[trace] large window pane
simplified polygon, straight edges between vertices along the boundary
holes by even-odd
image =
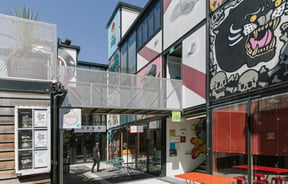
[[[143,44],[145,44],[147,42],[148,38],[148,21],[147,17],[146,17],[143,22]]]
[[[288,94],[272,96],[269,97],[255,100],[252,105],[252,151],[251,149],[252,154],[251,158],[253,166],[253,175],[255,176],[261,172],[256,169],[260,166],[270,167],[274,169],[277,168],[283,168],[288,169],[288,116]],[[279,174],[273,173],[265,173],[265,176],[268,176],[268,181],[270,181],[272,177]]]
[[[155,7],[155,17],[154,15],[155,23],[155,33],[159,28],[160,30],[161,24],[161,14],[160,1],[158,1]]]
[[[154,11],[153,10],[149,13],[148,18],[148,37],[151,38],[149,37],[153,36],[154,32]]]
[[[141,46],[142,48],[143,42],[142,38],[143,34],[143,30],[142,32],[143,29],[142,24],[140,24],[137,29],[137,48],[138,50]]]
[[[247,156],[247,152],[246,148],[247,146],[246,141],[247,133],[247,107],[246,102],[242,104],[235,104],[228,106],[213,109],[212,114],[212,118],[213,132],[212,136],[213,140],[212,144],[213,148],[213,174],[228,175],[232,176],[239,174],[240,170],[233,168],[234,165],[242,165],[248,163]]]
[[[124,44],[122,48],[121,49],[121,73],[127,73],[127,44]]]
[[[128,43],[128,73],[135,73],[136,71],[136,41],[135,39],[136,35],[135,33],[129,38]]]

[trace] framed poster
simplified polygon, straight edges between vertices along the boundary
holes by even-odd
[[[31,128],[32,126],[32,109],[18,109],[18,127],[21,128]]]
[[[38,150],[34,152],[34,166],[35,168],[46,167],[48,166],[48,150]]]
[[[35,110],[34,113],[34,127],[47,127],[47,111],[45,110]]]
[[[47,147],[48,143],[47,134],[48,136],[47,131],[48,130],[35,130],[34,135],[34,141],[35,139],[34,147],[36,148],[43,147]]]

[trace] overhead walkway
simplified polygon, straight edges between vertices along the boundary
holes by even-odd
[[[60,70],[60,81],[68,91],[66,98],[62,106],[64,108],[82,108],[89,109],[96,113],[132,114],[151,114],[164,115],[176,110],[182,110],[182,80],[174,80],[162,78],[144,76],[96,70],[90,70],[72,67],[62,67]]]

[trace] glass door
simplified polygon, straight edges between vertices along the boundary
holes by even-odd
[[[147,159],[148,163],[148,172],[154,175],[160,175],[161,173],[161,143],[162,145],[161,138],[161,129],[160,125],[161,125],[159,122],[159,128],[152,129],[148,129],[147,134],[147,141],[148,155]]]

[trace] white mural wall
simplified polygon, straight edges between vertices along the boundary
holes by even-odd
[[[204,25],[191,35],[183,41],[182,57],[183,65],[182,63],[183,95],[183,108],[194,107],[192,106],[200,105],[206,103],[206,26]]]
[[[163,20],[164,26],[164,50],[167,48],[178,39],[190,30],[201,21],[205,18],[206,14],[206,1],[202,0],[163,0],[163,12],[164,16]]]
[[[122,16],[121,23],[121,37],[123,37],[132,24],[139,14],[139,12],[137,11],[133,11],[129,9],[122,8],[121,15]]]

